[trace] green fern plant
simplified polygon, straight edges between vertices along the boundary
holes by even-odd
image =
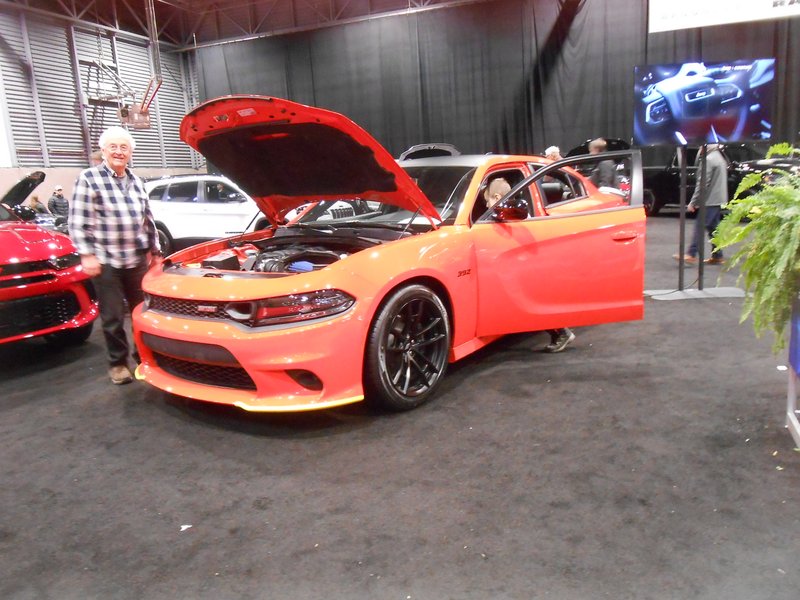
[[[774,333],[773,351],[777,353],[787,345],[787,325],[791,319],[793,306],[800,292],[800,171],[772,169],[762,173],[751,173],[745,176],[738,187],[733,199],[726,205],[729,210],[714,233],[713,244],[720,248],[736,245],[735,251],[726,268],[740,267],[739,283],[744,285],[746,296],[740,322],[752,316],[755,334],[760,337],[766,330]],[[765,157],[800,155],[800,150],[789,144],[778,144],[770,148]]]

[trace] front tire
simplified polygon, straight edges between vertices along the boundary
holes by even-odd
[[[432,290],[422,285],[410,285],[394,292],[379,310],[370,328],[364,365],[364,384],[367,400],[381,408],[393,411],[404,411],[412,409],[429,400],[439,385],[446,371],[451,340],[451,332],[448,314],[443,302]]]
[[[162,255],[165,256],[172,254],[174,247],[173,241],[170,235],[163,226],[157,226],[156,230]]]

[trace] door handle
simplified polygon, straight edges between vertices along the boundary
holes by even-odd
[[[639,234],[636,232],[626,231],[622,231],[616,233],[612,235],[612,240],[623,243],[635,241],[637,239]]]

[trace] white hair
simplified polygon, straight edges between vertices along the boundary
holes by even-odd
[[[544,152],[545,156],[548,156],[552,154],[560,154],[560,148],[557,146],[551,146],[547,148],[546,148]]]
[[[99,138],[99,145],[101,149],[104,149],[108,143],[110,139],[124,138],[128,139],[131,150],[134,150],[136,146],[135,140],[127,129],[120,126],[111,126],[102,132]]]

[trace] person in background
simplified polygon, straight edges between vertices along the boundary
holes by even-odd
[[[552,161],[557,161],[563,158],[560,152],[560,148],[557,146],[551,146],[545,149],[544,157]]]
[[[49,214],[50,211],[48,209],[39,199],[38,195],[33,195],[28,199],[27,205],[37,213],[40,214]]]
[[[102,150],[96,150],[91,153],[90,158],[90,166],[94,167],[101,165],[103,161]]]
[[[545,346],[544,351],[554,353],[563,351],[575,338],[575,334],[568,328],[562,328],[558,329],[551,329],[546,331],[550,337],[550,344]],[[550,146],[545,151],[545,157],[553,161],[563,160],[559,146]]]
[[[49,198],[47,207],[50,213],[57,217],[62,217],[68,220],[69,214],[69,203],[63,194],[63,188],[61,185],[57,185],[54,189],[54,194]]]
[[[600,160],[592,172],[590,179],[598,187],[617,187],[616,164],[611,160]],[[596,138],[589,143],[588,150],[591,155],[603,154],[607,149],[607,141],[603,138]]]
[[[728,163],[720,148],[719,144],[707,144],[705,154],[698,153],[697,168],[696,172],[699,177],[702,171],[702,161],[706,159],[706,166],[705,187],[706,191],[705,208],[705,224],[701,223],[699,218],[695,219],[694,235],[684,258],[684,263],[689,265],[696,264],[699,245],[703,243],[703,227],[707,232],[710,240],[722,218],[722,207],[729,199],[728,195],[727,182]],[[691,199],[687,207],[687,212],[693,213],[698,209],[702,201],[700,181],[697,182]],[[724,264],[723,252],[712,245],[712,254],[704,262],[710,264]],[[672,257],[679,261],[680,256],[676,254]]]
[[[135,147],[135,141],[127,129],[112,125],[101,134],[99,142],[103,158],[101,165],[86,169],[80,173],[75,184],[69,219],[69,234],[81,256],[82,269],[93,278],[98,295],[102,327],[106,345],[110,379],[114,385],[125,384],[133,381],[127,360],[132,355],[138,362],[138,354],[135,348],[131,349],[124,326],[127,313],[143,300],[141,284],[145,272],[160,261],[160,250],[155,225],[142,180],[131,171],[128,165]]]

